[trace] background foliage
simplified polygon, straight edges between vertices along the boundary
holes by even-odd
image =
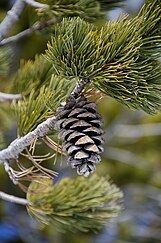
[[[113,181],[123,190],[125,197],[125,210],[118,218],[106,226],[98,235],[83,233],[76,234],[72,233],[65,234],[59,233],[52,227],[43,228],[35,223],[27,214],[23,207],[13,204],[0,201],[0,242],[21,242],[25,243],[40,242],[60,242],[69,243],[73,242],[116,243],[130,242],[145,243],[153,242],[157,243],[161,243],[161,210],[160,206],[161,182],[160,172],[161,166],[161,154],[160,150],[161,142],[161,117],[160,113],[154,116],[148,115],[141,111],[132,111],[115,101],[109,98],[103,98],[99,104],[99,110],[105,120],[106,140],[105,151],[103,157],[103,161],[97,169],[99,174],[103,176],[109,174]],[[1,91],[10,91],[13,78],[16,79],[15,71],[19,65],[20,58],[32,58],[37,53],[44,52],[48,38],[45,36],[49,33],[45,30],[44,32],[35,34],[25,40],[10,45],[10,54],[12,63],[8,63],[4,70],[7,70],[2,75],[0,79],[1,85]],[[13,112],[8,112],[9,108],[9,104],[0,104],[0,126],[3,133],[0,133],[0,146],[4,147],[16,137],[16,119]],[[0,183],[0,189],[12,194],[24,196],[21,190],[12,185],[2,167],[0,173],[1,178]],[[36,75],[38,83],[43,91],[45,85],[49,82],[44,75],[45,72],[51,75],[50,64],[46,62]],[[35,18],[29,18],[30,8],[24,12],[20,22],[15,27],[12,33],[15,33],[31,25]],[[52,103],[52,99],[57,99],[57,107],[61,99],[63,100],[66,95],[62,92],[58,94],[57,91],[61,89],[51,82],[50,85],[55,91],[55,96],[51,97],[50,101],[43,99],[48,108],[48,113],[53,108]],[[72,177],[71,171],[63,161],[62,167],[56,166],[59,173],[58,181],[67,176]],[[30,73],[35,72],[29,64],[30,60],[25,64],[22,75],[19,79],[24,80],[30,77]],[[112,2],[120,6],[119,2],[123,3],[123,1],[100,1],[103,12],[115,7]],[[25,98],[35,95],[35,101],[32,105],[43,109],[43,106],[39,106],[41,100],[36,100],[37,94],[36,89],[33,94],[27,93],[28,85],[33,85],[32,82],[25,82],[26,86]],[[100,13],[97,7],[98,16],[97,21],[98,26],[102,22],[107,13]],[[6,5],[5,1],[2,1],[1,16],[3,20]],[[15,85],[16,89],[11,88],[13,92],[22,92],[21,86]],[[17,132],[22,135],[26,132],[21,125],[21,130]],[[34,128],[35,122],[32,120],[29,130]],[[59,81],[59,85],[66,85],[66,80]],[[20,112],[24,114],[23,107],[19,106]],[[6,73],[10,66],[10,74],[6,77]],[[148,52],[148,43],[143,47]],[[148,32],[148,28],[144,33],[146,39]],[[35,62],[41,62],[38,56]],[[77,80],[71,80],[72,86]],[[48,15],[41,17],[48,18]],[[85,5],[89,1],[84,1]],[[42,121],[43,117],[38,118]],[[1,56],[0,61],[4,59]],[[29,121],[32,118],[28,117]],[[133,11],[130,12],[135,15]],[[93,15],[91,20],[93,21]]]

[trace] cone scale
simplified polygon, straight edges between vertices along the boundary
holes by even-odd
[[[103,151],[102,145],[104,142],[103,137],[103,129],[102,131],[103,124],[101,116],[97,113],[97,107],[96,103],[87,101],[87,100],[82,94],[80,97],[76,98],[71,97],[67,102],[62,104],[58,109],[56,118],[55,129],[59,131],[58,137],[63,140],[63,149],[68,155],[68,162],[72,168],[76,168],[78,174],[80,175],[89,176],[90,173],[94,172],[96,168],[96,164],[100,163],[101,159],[100,155]]]

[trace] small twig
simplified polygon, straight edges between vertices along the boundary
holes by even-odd
[[[22,95],[20,94],[9,94],[0,92],[0,102],[7,101],[9,101],[18,100],[22,98]]]
[[[6,16],[2,22],[1,21],[0,28],[0,41],[4,39],[5,37],[9,32],[12,28],[13,26],[18,20],[26,4],[23,0],[17,0],[11,9],[11,10],[8,11]]]
[[[6,193],[0,191],[0,198],[6,201],[9,201],[10,202],[19,204],[24,205],[26,206],[30,204],[26,199],[17,197],[12,195],[10,195]]]
[[[29,28],[21,32],[16,35],[12,36],[2,40],[0,43],[0,47],[2,45],[5,45],[9,43],[18,41],[23,38],[28,36],[38,31],[40,31],[46,28],[51,25],[56,23],[56,19],[54,17],[53,19],[46,21],[48,22],[35,24],[30,28]]]
[[[40,3],[36,1],[32,0],[24,0],[24,2],[25,2],[29,5],[35,8],[49,8],[50,6],[46,4]]]
[[[15,185],[19,183],[18,182],[15,174],[12,168],[10,167],[9,160],[5,159],[7,160],[3,161],[4,163],[5,170],[9,176],[9,177],[11,180]]]

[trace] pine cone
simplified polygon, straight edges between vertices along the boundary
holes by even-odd
[[[102,129],[103,123],[101,118],[97,111],[97,107],[96,103],[88,102],[84,96],[80,96],[80,97],[76,99],[71,97],[70,100],[62,104],[62,106],[58,108],[57,112],[55,128],[56,130],[60,131],[59,138],[63,140],[63,150],[67,152],[68,156],[68,161],[71,165],[72,168],[77,168],[77,174],[87,176],[96,169],[95,164],[100,163],[101,159],[99,154],[104,151],[102,145],[104,141],[102,137],[103,131]]]

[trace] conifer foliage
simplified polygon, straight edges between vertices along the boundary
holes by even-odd
[[[47,5],[43,8],[42,3],[35,13],[37,19],[44,28],[46,21],[53,19],[55,24],[49,27],[46,33],[42,33],[49,39],[47,46],[42,55],[36,55],[34,60],[22,61],[19,69],[12,79],[12,93],[21,93],[22,99],[13,102],[11,106],[17,116],[18,130],[18,138],[5,149],[0,152],[0,163],[4,164],[6,171],[15,184],[22,186],[22,180],[32,181],[27,191],[27,209],[30,214],[47,224],[55,224],[58,230],[71,231],[99,231],[107,221],[118,214],[122,208],[121,203],[122,194],[116,186],[110,182],[108,178],[90,174],[96,170],[96,166],[101,160],[100,155],[103,151],[103,121],[97,110],[97,100],[95,93],[111,97],[133,109],[142,110],[148,113],[153,114],[161,110],[161,71],[160,67],[161,45],[161,0],[147,1],[136,17],[130,19],[126,14],[115,21],[106,21],[105,10],[113,8],[121,1],[69,0],[41,0],[36,6],[39,6],[40,2]],[[53,168],[49,170],[41,162],[48,161],[53,166],[59,160],[58,153],[66,156],[65,161],[81,175],[75,179],[65,178],[56,183],[53,177],[57,175]],[[0,54],[0,75],[6,76],[9,64],[7,53],[1,49]],[[42,154],[45,149],[45,145],[52,150],[53,154]],[[11,166],[10,161],[15,161],[16,169]],[[31,7],[35,7],[35,1],[25,1],[32,4]],[[26,160],[30,163],[30,167],[25,165]],[[25,32],[15,37],[22,36]]]
[[[94,174],[88,180],[83,177],[79,177],[74,180],[70,178],[65,178],[60,181],[53,186],[53,180],[41,177],[41,180],[34,180],[30,185],[29,190],[27,195],[28,199],[32,204],[28,206],[28,211],[33,217],[38,219],[46,223],[51,223],[52,224],[61,231],[69,231],[76,232],[80,230],[84,232],[92,231],[97,232],[102,228],[102,225],[106,224],[107,219],[111,217],[116,217],[119,211],[120,212],[122,208],[120,203],[122,199],[122,194],[119,190],[115,185],[110,183],[107,178],[96,176],[98,175]],[[32,191],[37,192],[37,194],[33,194]]]
[[[65,19],[56,27],[56,32],[51,41],[48,45],[47,56],[52,63],[57,73],[66,77],[81,76],[86,76],[91,80],[91,84],[106,94],[116,99],[129,107],[142,110],[148,113],[154,113],[161,109],[161,95],[160,82],[161,78],[160,63],[158,59],[160,55],[161,37],[161,25],[160,21],[161,9],[161,4],[157,1],[147,4],[134,19],[129,19],[125,16],[115,22],[107,22],[101,29],[97,28],[90,24],[79,18]]]

